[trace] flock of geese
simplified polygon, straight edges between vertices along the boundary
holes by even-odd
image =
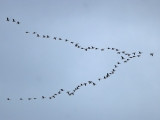
[[[36,36],[38,38],[43,38],[56,40],[60,41],[64,41],[64,42],[72,44],[73,46],[80,49],[85,51],[92,50],[98,50],[102,51],[109,50],[115,51],[119,56],[120,54],[121,61],[118,61],[113,67],[110,72],[107,73],[103,76],[97,79],[97,81],[95,82],[91,81],[88,81],[80,84],[76,86],[73,90],[69,91],[65,91],[64,89],[61,89],[57,92],[52,95],[47,97],[48,96],[42,96],[38,98],[36,97],[28,97],[27,100],[32,100],[43,99],[55,99],[56,97],[64,92],[65,93],[69,96],[73,96],[77,90],[78,90],[82,87],[85,87],[89,85],[96,86],[97,84],[96,82],[100,82],[100,81],[108,79],[111,75],[115,74],[115,71],[116,73],[118,67],[123,63],[126,63],[132,59],[138,57],[142,57],[140,56],[144,53],[140,51],[131,53],[127,53],[126,51],[122,51],[116,48],[111,47],[103,48],[99,48],[94,46],[84,47],[80,46],[80,44],[78,43],[73,42],[75,41],[71,41],[67,39],[63,39],[59,37],[52,37],[49,35],[44,35],[44,34],[42,35],[37,32],[35,32],[25,31],[25,34],[32,34]],[[20,22],[15,20],[16,19],[12,19],[7,17],[6,20],[7,22],[11,22],[15,23],[20,24]],[[21,98],[17,99],[21,101],[23,100],[25,100],[27,99]],[[9,101],[13,100],[10,98],[5,99]],[[150,53],[150,56],[154,56],[154,53]]]

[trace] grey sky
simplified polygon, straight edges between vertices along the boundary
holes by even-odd
[[[159,93],[160,89],[160,82],[159,77],[160,66],[159,62],[160,58],[160,15],[160,0],[81,0],[77,1],[73,0],[34,0],[36,1],[28,0],[0,0],[0,89],[0,120],[54,120],[129,120],[160,120],[160,97]],[[76,42],[85,47],[93,45],[101,48],[114,47],[131,53],[137,51],[142,51],[144,55],[140,58],[136,58],[125,64],[122,64],[117,70],[115,74],[108,79],[101,82],[97,81],[97,78],[104,76],[114,65],[120,58],[117,54],[111,51],[91,51],[85,52],[61,41],[56,41],[48,39],[37,38],[30,34],[25,34],[25,31],[35,31],[41,34],[47,34],[68,39]],[[24,98],[33,97],[50,96],[62,88],[66,90],[72,90],[75,86],[89,80],[96,81],[97,85],[95,87],[89,86],[83,88],[77,91],[75,95],[70,97],[66,93],[59,96],[53,100],[48,100],[22,101],[17,100],[21,97]],[[13,18],[20,21],[21,25],[17,25],[11,22],[6,22],[6,17]],[[149,52],[154,52],[156,56],[150,57]],[[13,99],[11,101],[6,101],[7,96]]]

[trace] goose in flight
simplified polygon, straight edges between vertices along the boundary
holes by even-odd
[[[15,22],[15,19],[12,19],[12,22]]]
[[[42,96],[42,100],[43,99],[46,97]]]
[[[154,54],[155,53],[150,53],[150,56],[153,56]]]
[[[8,16],[6,21],[10,21],[9,20]]]
[[[68,42],[66,41],[70,41],[66,39],[65,41]]]
[[[125,59],[123,56],[121,56],[122,60]]]
[[[7,100],[12,100],[9,98],[7,98]]]

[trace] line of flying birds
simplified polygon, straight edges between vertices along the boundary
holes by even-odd
[[[127,53],[124,51],[120,51],[120,50],[115,48],[109,47],[105,49],[106,48],[100,48],[92,46],[88,47],[84,48],[86,47],[82,47],[78,44],[80,43],[76,43],[72,41],[67,40],[69,39],[64,39],[65,42],[68,42],[73,45],[77,48],[78,48],[82,49],[86,51],[91,50],[99,50],[103,51],[107,49],[108,50],[112,50],[116,52],[118,53],[116,54],[122,54],[126,56],[120,56],[122,61],[122,62],[117,62],[114,66],[114,68],[112,68],[111,72],[109,72],[105,75],[103,77],[96,79],[99,81],[104,80],[108,78],[115,73],[117,68],[118,68],[120,64],[125,63],[126,63],[130,60],[134,58],[139,57],[143,54],[142,53],[141,51],[130,53],[132,54]],[[96,83],[92,81],[87,81],[89,82],[85,82],[80,84],[74,88],[71,92],[69,91],[65,92],[70,96],[74,95],[76,91],[80,89],[80,88],[84,86],[91,85],[95,86],[96,84]],[[63,40],[62,38],[52,37],[48,35],[41,35],[36,32],[30,32],[26,31],[25,33],[27,34],[31,33],[35,35],[37,36],[35,37],[50,38],[51,38],[55,40],[59,40],[59,41]],[[65,91],[64,89],[60,89],[59,91],[51,96],[48,97],[44,96],[39,97],[42,99],[53,99],[55,98],[63,92]],[[15,22],[18,24],[20,24],[20,22],[15,20],[16,19],[10,19],[7,17],[6,21],[10,21]],[[39,98],[36,97],[31,97],[27,98],[27,100],[35,100]],[[19,98],[20,101],[25,100],[24,98]],[[150,56],[153,56],[154,54],[155,53],[150,53]],[[8,101],[12,100],[11,98],[7,98]]]

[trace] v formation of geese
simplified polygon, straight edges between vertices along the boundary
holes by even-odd
[[[131,54],[124,52],[126,51],[120,51],[119,49],[110,47],[104,48],[99,48],[94,46],[84,47],[80,46],[79,43],[75,43],[74,41],[69,41],[71,40],[59,38],[54,36],[54,37],[49,36],[51,35],[40,35],[40,34],[36,32],[31,32],[27,31],[24,33],[28,34],[32,34],[39,38],[45,38],[49,39],[49,38],[54,40],[63,41],[67,43],[69,43],[73,45],[77,48],[81,49],[85,51],[92,50],[99,50],[101,51],[110,50],[114,51],[121,56],[121,62],[119,61],[116,63],[110,72],[106,73],[107,74],[97,79],[97,82],[99,81],[99,82],[103,80],[107,79],[116,72],[118,67],[123,63],[126,63],[132,59],[137,57],[141,57],[142,53],[141,51],[130,53]],[[28,97],[27,99],[21,98],[17,99],[21,101],[26,100],[30,100],[28,101],[32,100],[43,99],[41,100],[48,99],[54,99],[59,95],[63,93],[65,93],[69,96],[75,95],[75,92],[81,88],[81,87],[85,87],[89,85],[95,86],[98,84],[95,82],[91,81],[87,81],[87,82],[82,83],[76,86],[73,90],[65,92],[65,90],[63,89],[61,89],[57,92],[50,96],[43,96],[43,95],[40,97],[39,98],[35,97]],[[6,20],[7,22],[11,22],[15,23],[20,24],[20,22],[15,20],[16,19],[12,19],[7,17]],[[10,98],[5,99],[8,101],[9,101],[13,100]],[[154,53],[150,53],[150,56],[154,56]]]

